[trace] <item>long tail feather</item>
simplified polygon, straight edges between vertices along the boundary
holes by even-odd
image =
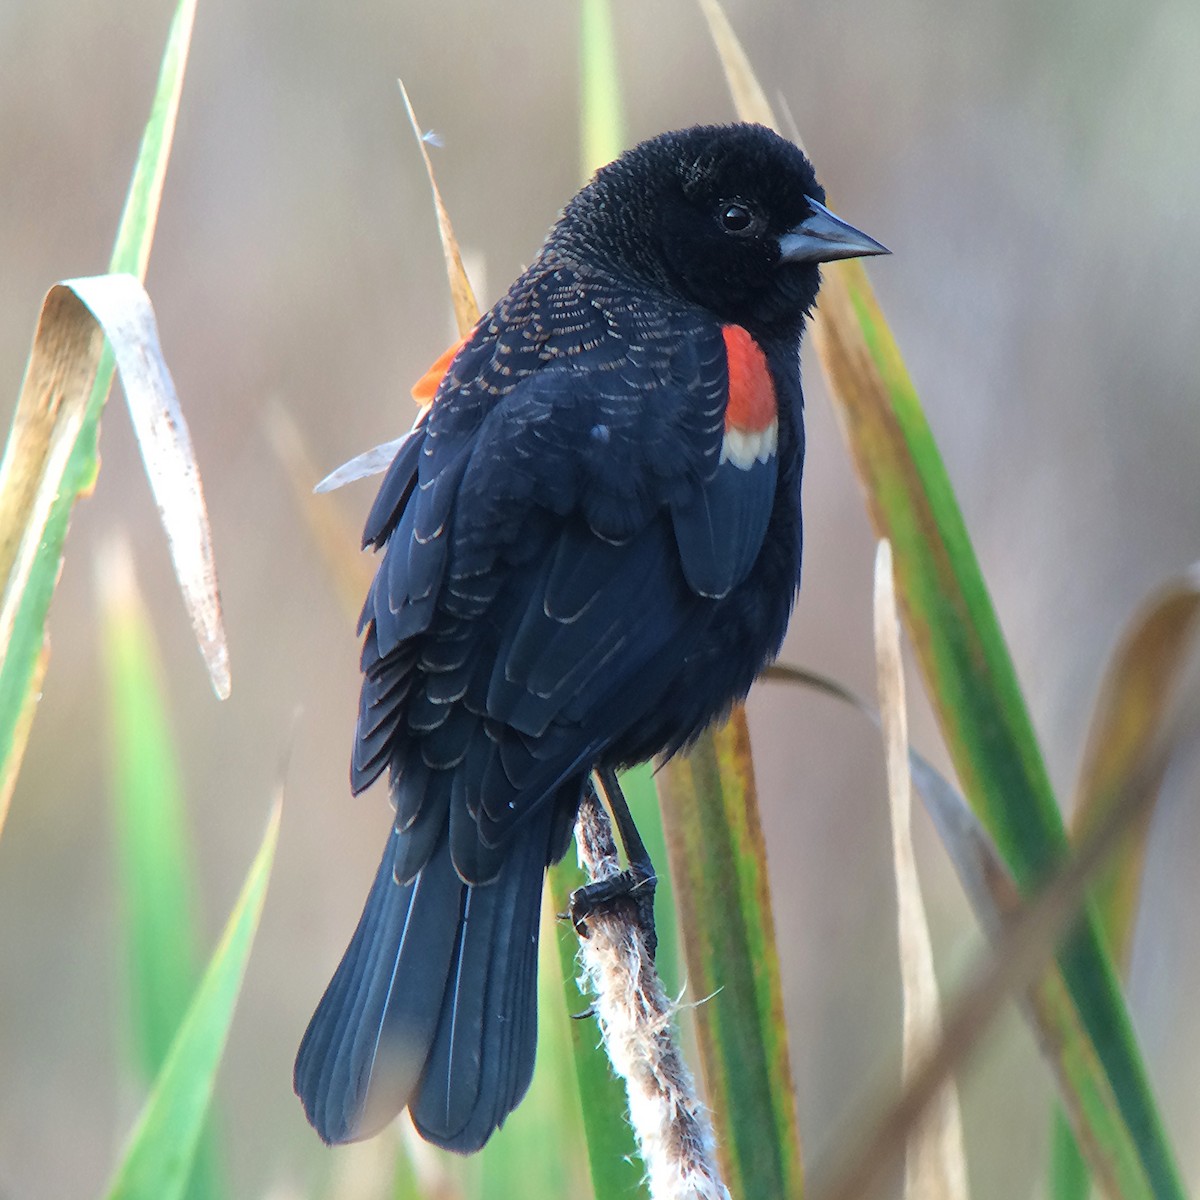
[[[455,872],[445,838],[410,884],[395,882],[395,863],[403,854],[405,834],[392,833],[355,934],[309,1025],[296,1060],[293,1084],[315,1129],[327,1143],[341,1143],[370,1137],[408,1105],[424,1138],[464,1154],[478,1149],[521,1099],[531,1079],[536,1046],[536,965],[541,889],[550,844],[551,812],[524,823],[494,883],[468,887]]]

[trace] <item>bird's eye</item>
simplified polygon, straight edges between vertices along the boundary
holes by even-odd
[[[722,201],[718,210],[718,219],[724,231],[733,235],[747,235],[756,232],[759,224],[755,213],[749,206],[740,201]]]

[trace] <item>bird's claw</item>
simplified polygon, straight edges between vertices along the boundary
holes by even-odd
[[[618,910],[625,906],[631,908],[633,917],[643,935],[651,960],[656,956],[657,938],[654,915],[654,897],[658,878],[652,873],[633,867],[607,878],[585,885],[571,894],[568,916],[581,939],[589,936],[587,924],[590,917],[606,911]]]

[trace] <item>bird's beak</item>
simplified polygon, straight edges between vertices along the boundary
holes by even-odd
[[[821,204],[810,198],[807,202],[814,211],[812,215],[780,237],[780,261],[787,263],[817,263],[863,256],[890,254],[889,250],[880,243],[836,216]]]

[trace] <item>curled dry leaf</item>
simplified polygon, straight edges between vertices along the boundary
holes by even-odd
[[[38,549],[84,419],[105,336],[113,350],[136,433],[193,626],[218,696],[229,695],[229,672],[207,515],[190,436],[160,349],[152,306],[140,281],[132,275],[116,274],[64,281],[52,287],[45,298],[0,475],[0,568],[6,577],[0,608],[0,667],[3,661]]]
[[[0,472],[0,707],[0,809],[5,807],[19,771],[49,652],[44,625],[60,568],[68,519],[75,500],[91,486],[96,472],[95,425],[111,384],[112,364],[101,356],[101,335],[69,288],[56,287],[47,295]],[[144,279],[173,138],[195,13],[195,0],[179,0],[169,31],[155,94],[114,244],[110,271],[130,271]]]
[[[63,286],[73,289],[103,329],[113,351],[138,444],[167,538],[174,567],[214,691],[222,699],[229,697],[231,684],[210,527],[199,471],[186,421],[160,347],[155,317],[150,299],[140,281],[132,275],[116,274],[67,281]]]
[[[83,422],[91,389],[99,365],[104,335],[73,287],[58,283],[46,293],[0,472],[0,573],[4,581],[0,604],[0,670],[6,659],[14,626],[47,523]]]
[[[56,284],[46,295],[0,476],[0,567],[6,574],[0,607],[0,661],[2,665],[39,546],[83,422],[106,335],[113,349],[135,430],[166,533],[176,572],[215,691],[222,699],[229,695],[229,670],[207,515],[190,437],[158,341],[152,306],[142,285],[134,276],[118,274],[71,280]]]

